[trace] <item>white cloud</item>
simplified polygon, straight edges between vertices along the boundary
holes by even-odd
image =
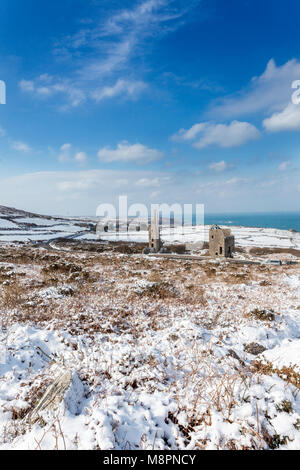
[[[269,179],[271,180],[264,181],[258,185],[261,188],[266,189],[264,188],[269,188],[274,186],[280,184],[279,180],[275,179]]]
[[[75,162],[82,166],[87,163],[88,158],[86,153],[81,151],[75,152],[73,149],[72,144],[68,143],[65,143],[60,147],[60,151],[58,156],[58,160],[62,163],[71,162]]]
[[[11,143],[13,149],[21,152],[28,153],[32,150],[31,149],[29,145],[23,142],[19,141],[13,141],[12,144]]]
[[[137,186],[148,187],[156,187],[160,185],[160,181],[159,178],[150,179],[148,178],[140,178],[136,183]]]
[[[66,143],[62,145],[61,148],[61,149],[63,152],[68,151],[71,149],[72,145],[70,143]]]
[[[34,83],[33,81],[25,80],[21,80],[19,84],[20,87],[22,91],[34,91],[35,88]]]
[[[233,121],[228,125],[224,124],[208,125],[199,141],[194,144],[195,148],[201,149],[207,146],[212,144],[217,145],[224,148],[229,147],[234,147],[242,145],[248,141],[256,139],[260,136],[260,132],[258,131],[256,127],[249,123],[245,122]]]
[[[194,141],[193,146],[196,148],[201,149],[211,145],[216,145],[223,148],[240,146],[249,141],[259,138],[260,133],[256,127],[248,122],[233,121],[229,124],[217,124],[213,122],[205,122],[194,125],[188,130],[181,129],[178,134],[172,137],[172,140],[189,141]],[[199,139],[195,141],[197,137]]]
[[[121,187],[128,186],[129,184],[129,180],[125,178],[120,178],[115,181],[115,186],[117,187]]]
[[[246,178],[236,177],[228,180],[217,180],[204,183],[200,184],[198,184],[198,188],[197,192],[202,193],[204,192],[202,191],[210,192],[214,192],[219,188],[233,187],[237,185],[245,185],[245,184],[250,182],[251,180],[250,178]],[[225,162],[220,162],[220,164],[222,163],[223,164]]]
[[[113,86],[109,86],[95,90],[92,95],[96,102],[100,102],[102,100],[106,98],[111,98],[122,95],[125,95],[129,97],[134,97],[141,93],[147,86],[144,82],[140,81],[132,81],[120,79]]]
[[[228,169],[228,165],[223,159],[223,161],[212,163],[213,164],[209,165],[209,169],[210,169],[217,172],[222,172]]]
[[[246,88],[242,90],[234,96],[226,97],[220,100],[214,104],[209,113],[209,116],[227,118],[236,117],[264,111],[271,112],[275,112],[281,110],[288,105],[292,98],[292,82],[300,78],[300,61],[293,59],[280,66],[276,65],[275,61],[272,58],[268,63],[265,70],[262,75],[253,78]]]
[[[58,157],[59,161],[62,163],[66,162],[71,160],[71,150],[72,146],[70,143],[66,143],[62,145],[60,149],[60,153]]]
[[[248,182],[250,180],[246,178],[233,178],[231,179],[226,181],[225,184],[228,185],[234,185]]]
[[[90,189],[95,186],[96,182],[92,179],[82,179],[84,180],[72,181],[66,181],[60,182],[57,184],[57,188],[61,191],[65,192],[70,191],[75,191],[73,190],[79,191],[77,190],[82,191]]]
[[[192,126],[189,130],[181,129],[180,128],[179,132],[171,137],[171,140],[176,141],[189,141],[195,139],[198,135],[201,132],[207,128],[208,124],[208,123],[204,122],[203,123],[199,123]]]
[[[121,142],[123,143],[119,143],[116,149],[110,149],[106,147],[99,150],[98,155],[100,161],[105,162],[133,162],[141,164],[146,164],[152,161],[157,160],[163,157],[163,153],[159,152],[158,150],[149,148],[139,143],[131,145],[126,141]]]
[[[281,163],[278,168],[280,171],[284,171],[292,164],[288,161],[285,161]]]
[[[80,165],[84,165],[87,161],[87,154],[84,152],[77,152],[74,158],[76,162],[80,164]]]
[[[34,150],[28,144],[22,141],[19,141],[11,139],[7,134],[6,130],[0,126],[0,137],[4,137],[7,136],[7,140],[11,148],[19,152],[26,153],[32,152]]]
[[[82,90],[80,86],[75,86],[73,82],[69,79],[63,79],[59,78],[55,79],[52,76],[45,74],[39,76],[36,80],[29,81],[23,80],[20,81],[19,86],[23,92],[27,92],[33,94],[41,99],[51,97],[55,95],[63,95],[67,96],[68,102],[68,106],[61,107],[61,109],[68,109],[69,106],[76,107],[83,103],[86,99],[86,94],[84,90]]]
[[[291,103],[282,111],[275,113],[270,117],[264,120],[263,124],[266,130],[273,132],[288,131],[300,131],[300,105],[295,105]]]
[[[155,199],[158,199],[160,197],[161,193],[161,191],[154,191],[150,194],[150,198],[151,200]]]
[[[58,82],[48,83],[45,85],[41,84],[41,80],[45,79],[43,76],[34,81],[27,82],[23,80],[19,84],[22,91],[32,93],[41,98],[48,98],[57,95],[65,95],[68,99],[68,105],[61,107],[62,110],[68,109],[68,107],[76,107],[85,102],[88,96],[98,103],[104,99],[111,99],[123,95],[132,98],[136,97],[147,88],[147,84],[140,80],[118,79],[114,85],[99,87],[94,90],[89,94],[79,86],[75,86],[68,80],[64,80],[58,79]],[[47,77],[47,82],[50,82],[49,77]]]
[[[53,89],[49,88],[51,87],[42,86],[37,88],[36,87],[36,92],[40,95],[44,96],[48,96],[52,94],[53,93]]]

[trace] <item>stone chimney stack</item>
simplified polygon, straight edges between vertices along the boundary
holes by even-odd
[[[157,210],[155,210],[153,215],[153,219],[151,220],[151,224],[149,228],[149,247],[152,253],[153,252],[158,253],[162,247],[160,235],[160,231],[158,214]]]

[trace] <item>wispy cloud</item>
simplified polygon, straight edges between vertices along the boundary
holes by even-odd
[[[128,98],[133,98],[146,89],[146,82],[140,77],[144,75],[143,63],[148,44],[156,40],[165,34],[176,29],[182,24],[184,15],[200,0],[193,0],[188,7],[184,6],[184,2],[176,2],[172,0],[146,0],[135,2],[134,7],[111,11],[105,19],[96,18],[92,24],[85,25],[73,35],[65,37],[55,44],[55,54],[57,58],[64,58],[64,63],[68,71],[63,75],[46,74],[30,80],[26,79],[21,80],[20,87],[22,91],[33,94],[40,98],[49,98],[55,95],[62,94],[67,100],[68,106],[73,107],[77,106],[89,99],[99,102],[106,98],[115,98],[122,95]],[[144,57],[138,68],[137,64],[140,57]]]
[[[64,181],[57,183],[57,188],[58,190],[63,192],[78,191],[85,191],[91,189],[97,185],[97,180],[91,174],[91,178],[87,177],[77,180],[73,181]]]
[[[200,193],[204,191],[211,192],[215,192],[216,189],[220,188],[233,187],[243,185],[251,182],[251,178],[240,178],[236,177],[228,180],[221,180],[211,181],[199,184],[198,185],[197,193],[198,192]]]
[[[209,165],[209,169],[218,172],[222,172],[228,169],[229,167],[228,163],[226,163],[223,159],[222,161],[216,162],[213,163]]]
[[[174,30],[188,9],[171,0],[146,0],[136,2],[132,8],[123,9],[112,13],[103,21],[98,21],[93,25],[88,28],[82,29],[72,36],[65,38],[61,45],[63,54],[66,54],[66,49],[72,52],[80,50],[84,47],[88,57],[79,72],[81,76],[89,80],[98,79],[117,70],[126,67],[131,59],[138,54],[145,45],[147,39],[157,37]],[[59,44],[55,52],[60,53]]]
[[[86,99],[86,91],[82,89],[80,84],[74,85],[70,79],[63,78],[46,75],[42,75],[33,80],[29,81],[23,80],[19,83],[20,89],[24,92],[30,93],[34,95],[40,99],[46,99],[51,97],[60,95],[67,98],[68,106],[75,107],[83,103]]]
[[[146,178],[142,178],[136,181],[136,186],[144,187],[148,188],[155,187],[161,187],[161,185],[172,182],[171,181],[171,176],[163,176],[165,177]]]
[[[160,78],[161,82],[168,84],[171,82],[178,86],[182,87],[182,86],[211,93],[224,93],[224,87],[217,83],[212,81],[205,78],[196,78],[198,79],[193,78],[188,75],[179,75],[172,72],[164,72]]]
[[[147,86],[143,81],[132,81],[120,79],[112,86],[107,86],[96,90],[92,93],[92,97],[94,98],[97,103],[104,99],[108,98],[112,98],[117,96],[124,95],[130,97],[138,96],[142,91],[144,91]]]
[[[280,171],[284,171],[288,169],[291,165],[291,162],[289,161],[283,161],[278,167],[278,168]]]
[[[19,141],[12,141],[11,145],[14,150],[21,152],[28,153],[32,150],[30,146],[27,144],[23,142]]]

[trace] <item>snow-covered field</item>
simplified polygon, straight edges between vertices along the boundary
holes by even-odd
[[[0,246],[0,449],[281,449],[300,449],[300,270],[298,266],[239,266],[224,264],[148,258],[140,254],[127,255],[108,251],[96,252],[84,245],[78,252],[59,252],[37,247],[7,245]],[[70,374],[71,380],[60,402],[50,410],[41,412],[38,421],[31,421],[30,416],[48,387],[66,370]]]
[[[230,227],[232,233],[235,237],[237,246],[248,247],[271,247],[300,249],[300,233],[286,230],[242,227]],[[210,226],[198,227],[190,227],[186,226],[182,232],[182,228],[169,229],[163,228],[161,232],[162,240],[167,243],[187,243],[191,245],[200,243],[200,241],[209,241],[209,232]],[[132,231],[128,233],[114,233],[100,234],[103,240],[119,240],[146,243],[148,240],[148,234],[146,231],[136,232]]]
[[[0,230],[7,229],[16,229],[17,227],[17,225],[13,222],[11,221],[0,217]]]

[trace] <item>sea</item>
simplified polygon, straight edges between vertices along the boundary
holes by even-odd
[[[216,225],[236,226],[251,227],[272,228],[286,230],[294,230],[300,233],[300,212],[269,212],[265,213],[255,213],[211,214],[205,214],[205,224],[207,225],[218,224]],[[193,223],[195,220],[195,215],[193,218]]]
[[[284,230],[293,230],[300,233],[300,212],[261,212],[257,213],[204,213],[204,221],[205,225],[213,225],[213,224],[229,226],[253,227],[260,228],[270,228]],[[186,213],[184,221],[185,225],[197,225],[197,221],[196,214],[190,215]],[[181,223],[180,218],[175,215],[175,223]]]

